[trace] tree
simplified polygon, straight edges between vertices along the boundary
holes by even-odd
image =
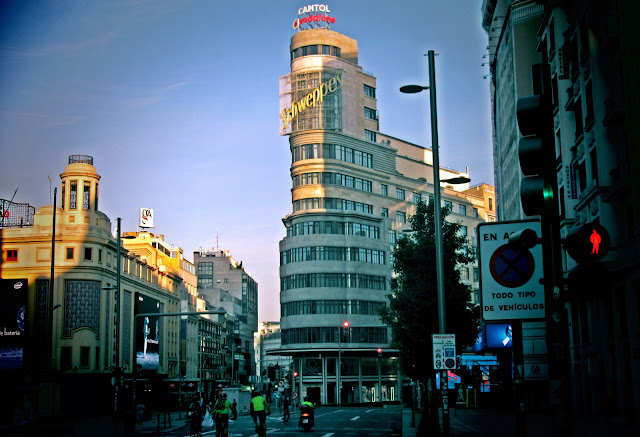
[[[392,328],[392,345],[399,350],[400,363],[404,374],[415,380],[426,382],[433,374],[431,333],[439,333],[438,305],[436,270],[434,207],[433,202],[425,203],[421,202],[417,204],[416,213],[409,219],[414,232],[409,236],[399,238],[393,250],[393,268],[395,275],[391,281],[391,293],[388,297],[390,302],[381,312],[381,320]],[[446,332],[456,334],[457,347],[462,347],[472,344],[477,336],[479,308],[471,304],[472,287],[461,282],[460,267],[473,262],[474,254],[466,237],[460,234],[461,225],[444,220],[451,212],[446,206],[442,209],[443,223],[443,258],[446,322]]]

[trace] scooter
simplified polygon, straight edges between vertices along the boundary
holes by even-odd
[[[301,414],[300,422],[302,427],[304,431],[309,431],[313,428],[314,424],[314,418],[313,409],[307,405],[303,405],[300,410]]]

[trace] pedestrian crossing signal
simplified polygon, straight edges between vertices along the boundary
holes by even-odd
[[[602,226],[596,223],[587,223],[570,233],[564,241],[564,246],[570,256],[577,262],[582,262],[597,261],[605,257],[611,247],[610,237],[606,229]]]

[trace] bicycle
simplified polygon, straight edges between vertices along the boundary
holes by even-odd
[[[202,431],[201,426],[201,421],[197,415],[192,414],[190,417],[190,429],[189,433],[190,437],[200,437],[202,436],[201,431]]]
[[[223,420],[225,419],[220,418],[220,420],[216,421],[216,437],[228,437],[228,421]]]
[[[257,433],[259,437],[266,437],[267,433],[266,421],[266,417],[265,419],[257,428]]]

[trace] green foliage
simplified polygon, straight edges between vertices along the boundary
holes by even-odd
[[[409,219],[414,233],[398,240],[393,251],[393,268],[395,275],[391,282],[392,293],[388,296],[391,304],[380,313],[382,321],[392,327],[392,345],[399,350],[403,373],[411,378],[426,381],[432,373],[432,355],[431,334],[439,332],[438,305],[436,269],[434,210],[433,201],[428,204],[422,202],[417,205],[416,214]],[[477,335],[479,308],[470,303],[472,290],[470,286],[461,282],[459,267],[473,262],[474,255],[466,237],[459,234],[461,224],[447,222],[445,219],[450,212],[449,208],[443,208],[443,258],[446,322],[446,333],[455,333],[458,349],[473,343]]]

